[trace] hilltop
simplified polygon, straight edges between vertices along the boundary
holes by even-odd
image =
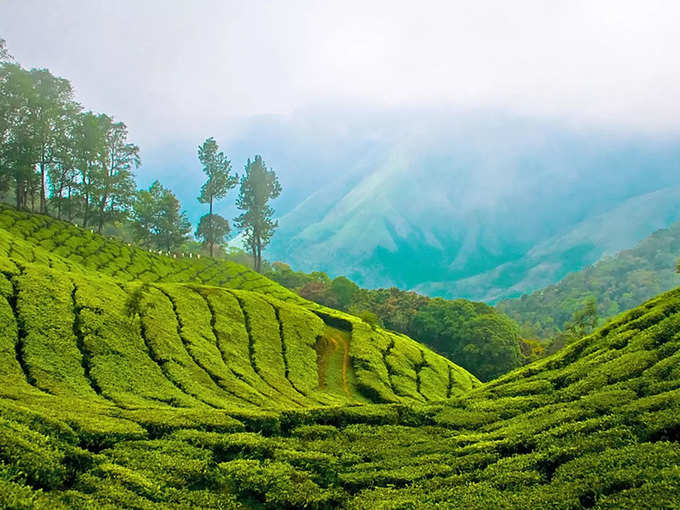
[[[568,275],[558,283],[519,298],[499,302],[496,308],[511,317],[521,325],[525,335],[546,338],[556,334],[588,297],[596,297],[599,318],[606,319],[622,311],[636,306],[656,295],[680,285],[680,277],[675,270],[676,262],[680,248],[680,223],[675,223],[667,228],[658,230],[638,243],[634,247],[604,258],[595,264]]]
[[[550,356],[482,385],[466,372],[404,336],[369,327],[356,318],[312,304],[240,266],[223,261],[183,259],[149,253],[48,218],[3,208],[0,212],[0,506],[11,508],[368,508],[460,507],[471,508],[566,508],[677,507],[680,502],[680,371],[680,290],[671,291],[621,315],[591,335]]]

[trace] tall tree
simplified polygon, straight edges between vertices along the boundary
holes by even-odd
[[[268,170],[260,155],[256,155],[252,162],[249,158],[245,167],[245,172],[241,179],[239,193],[236,204],[238,208],[244,212],[234,220],[237,227],[243,231],[245,242],[252,254],[255,270],[261,272],[262,251],[269,243],[278,224],[273,218],[274,210],[269,206],[269,201],[279,196],[282,189],[274,170]]]
[[[66,142],[57,150],[55,164],[51,165],[48,171],[48,175],[50,186],[50,204],[56,206],[58,219],[65,217],[71,222],[78,206],[78,198],[75,193],[79,186],[79,173],[77,167],[77,152],[74,142],[76,138],[74,134],[78,123],[78,115],[74,115],[68,119],[66,131]]]
[[[32,81],[30,73],[17,64],[3,63],[0,66],[0,175],[5,182],[13,182],[16,198],[16,207],[20,209],[27,208],[29,195],[34,174],[34,137],[30,119],[29,97],[32,93]]]
[[[200,225],[204,226],[203,232],[205,241],[209,244],[210,256],[214,256],[214,246],[218,238],[216,228],[227,224],[227,234],[229,230],[227,220],[213,213],[213,205],[214,201],[225,197],[229,190],[235,187],[238,182],[238,175],[231,175],[231,163],[220,149],[214,138],[210,137],[198,148],[198,157],[208,178],[201,188],[201,193],[198,199],[202,203],[209,203],[209,213],[201,219]]]
[[[67,120],[79,108],[73,100],[73,94],[71,86],[68,80],[54,76],[46,69],[32,69],[30,73],[32,84],[32,89],[28,99],[30,116],[29,122],[33,136],[31,146],[35,152],[34,159],[39,171],[40,179],[40,213],[47,213],[46,182],[48,167],[53,164],[59,148],[65,144],[65,139]]]
[[[148,189],[139,191],[133,205],[133,226],[137,240],[149,247],[171,251],[179,247],[186,240],[191,229],[191,225],[184,212],[180,212],[180,203],[172,192],[156,181]]]
[[[230,232],[230,226],[228,221],[220,215],[212,214],[208,214],[201,217],[197,230],[195,234],[202,242],[204,246],[209,245],[211,256],[214,256],[213,250],[215,245],[220,245],[225,243],[226,239]]]
[[[82,201],[82,226],[87,227],[91,218],[93,199],[97,197],[101,190],[101,177],[106,157],[106,136],[108,131],[109,119],[104,115],[97,115],[90,111],[78,115],[73,135],[73,139],[76,167],[79,172],[79,191]]]
[[[121,122],[114,123],[111,117],[104,115],[102,119],[104,134],[104,157],[100,170],[97,174],[97,185],[98,196],[96,197],[97,207],[98,231],[101,233],[105,221],[114,220],[129,209],[134,193],[135,185],[133,169],[138,168],[141,163],[138,146],[127,141],[128,134],[126,125]]]

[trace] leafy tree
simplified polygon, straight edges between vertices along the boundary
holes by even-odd
[[[30,194],[35,176],[34,165],[35,161],[34,136],[32,128],[29,122],[30,116],[29,99],[32,93],[32,79],[30,73],[17,64],[3,63],[0,67],[0,172],[5,188],[11,182],[14,187],[17,208],[22,209],[27,208]]]
[[[360,289],[354,282],[343,276],[339,276],[332,281],[330,288],[330,290],[335,297],[341,308],[345,311],[353,302],[355,297],[358,293]]]
[[[148,190],[139,190],[133,205],[133,212],[134,226],[137,240],[149,247],[171,251],[177,248],[186,240],[191,229],[191,225],[184,212],[180,212],[180,203],[172,192],[164,187],[156,180]]]
[[[27,122],[31,129],[32,135],[30,143],[33,153],[33,160],[39,169],[40,181],[40,213],[47,213],[46,182],[48,167],[54,163],[60,148],[65,144],[67,121],[79,108],[73,100],[73,93],[69,80],[53,76],[47,69],[32,69],[30,73],[32,86],[28,96],[28,104],[29,118]]]
[[[214,256],[214,246],[224,244],[230,232],[230,226],[227,220],[220,215],[212,214],[208,214],[201,217],[196,233],[197,237],[202,240],[203,244],[209,246],[211,256]]]
[[[217,231],[219,227],[223,233],[226,223],[226,236],[230,229],[226,219],[219,217],[213,213],[213,200],[224,198],[230,189],[234,188],[238,182],[238,175],[231,175],[231,163],[219,148],[213,137],[207,139],[198,149],[198,157],[208,178],[202,187],[199,202],[209,204],[209,213],[201,219],[200,225],[204,226],[202,238],[210,245],[210,256],[214,256],[214,246],[220,237]]]
[[[96,201],[98,205],[98,231],[101,233],[105,220],[114,220],[128,210],[131,204],[134,193],[135,185],[133,170],[141,165],[138,146],[127,141],[127,126],[121,122],[114,122],[110,116],[102,115],[101,120],[104,131],[104,159],[100,168],[96,175],[98,182],[96,188],[97,194]]]
[[[106,115],[99,115],[91,112],[81,113],[77,116],[73,132],[74,157],[76,167],[79,172],[79,192],[82,202],[82,226],[87,227],[91,218],[92,203],[96,201],[97,196],[101,191],[101,178],[106,157],[106,139],[108,131],[109,119]]]
[[[570,322],[566,324],[566,331],[574,338],[581,338],[591,333],[596,327],[598,323],[598,317],[596,301],[594,297],[590,295],[583,303],[582,307],[573,314]]]
[[[269,243],[279,222],[272,219],[274,211],[269,205],[270,200],[278,197],[282,190],[275,172],[267,169],[260,155],[256,155],[252,162],[249,158],[245,167],[245,172],[241,179],[239,194],[236,204],[238,208],[244,212],[235,219],[236,226],[244,232],[245,242],[252,254],[254,263],[254,269],[260,273],[262,262],[262,251]]]
[[[519,330],[517,325],[506,316],[497,312],[486,304],[470,302],[465,300],[447,300],[436,298],[431,300],[417,312],[410,327],[416,332],[415,338],[426,343],[470,371],[482,380],[490,380],[522,364],[522,358],[519,348]]]

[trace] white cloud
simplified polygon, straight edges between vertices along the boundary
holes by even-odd
[[[483,1],[479,2],[315,1],[178,1],[6,0],[0,4],[0,36],[6,38],[11,52],[26,66],[46,67],[72,81],[84,106],[114,114],[129,125],[133,136],[145,143],[186,135],[199,140],[243,117],[288,112],[314,104],[379,108],[408,107],[497,108],[527,115],[559,117],[574,122],[664,133],[680,131],[680,67],[678,63],[680,3],[669,1]]]

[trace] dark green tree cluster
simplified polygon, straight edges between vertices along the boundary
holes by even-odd
[[[137,239],[144,245],[170,251],[184,242],[191,229],[191,224],[184,214],[180,210],[180,204],[174,194],[156,181],[146,190],[140,190],[137,194],[134,205],[132,220],[132,225]]]
[[[520,324],[522,336],[526,338],[551,339],[566,331],[574,313],[581,309],[585,301],[592,297],[596,300],[596,311],[601,320],[607,319],[642,303],[653,296],[680,285],[680,276],[675,270],[677,256],[680,251],[680,221],[664,229],[656,231],[632,248],[604,258],[595,264],[568,275],[558,283],[514,299],[504,300],[496,305],[497,309],[508,315]]]
[[[84,227],[96,227],[101,233],[104,224],[126,217],[130,211],[135,190],[134,170],[140,166],[139,148],[128,140],[127,126],[109,116],[86,111],[74,99],[71,85],[68,80],[53,75],[46,69],[25,69],[10,60],[2,42],[3,60],[0,64],[0,188],[5,195],[13,193],[16,207],[46,213],[50,212],[61,218],[77,221]]]
[[[189,239],[191,226],[175,195],[156,180],[149,189],[137,190],[134,172],[141,164],[139,147],[128,140],[127,126],[109,115],[85,110],[74,98],[72,86],[68,80],[52,75],[48,69],[25,69],[13,60],[6,47],[5,41],[0,38],[0,200],[11,202],[18,208],[55,216],[98,231],[116,234],[151,249],[174,251]],[[217,149],[213,139],[212,145],[207,144],[201,156],[209,178],[201,193],[201,200],[212,205],[214,200],[223,197],[228,189],[237,185],[237,178],[229,176],[229,162]],[[207,238],[212,246],[229,232],[227,220],[209,215],[202,219],[197,235]]]
[[[462,299],[450,300],[436,298],[431,300],[415,314],[410,325],[411,329],[418,333],[417,339],[427,344],[473,373],[481,380],[488,381],[522,365],[522,358],[519,348],[519,328],[512,320],[485,304],[467,301]]]

